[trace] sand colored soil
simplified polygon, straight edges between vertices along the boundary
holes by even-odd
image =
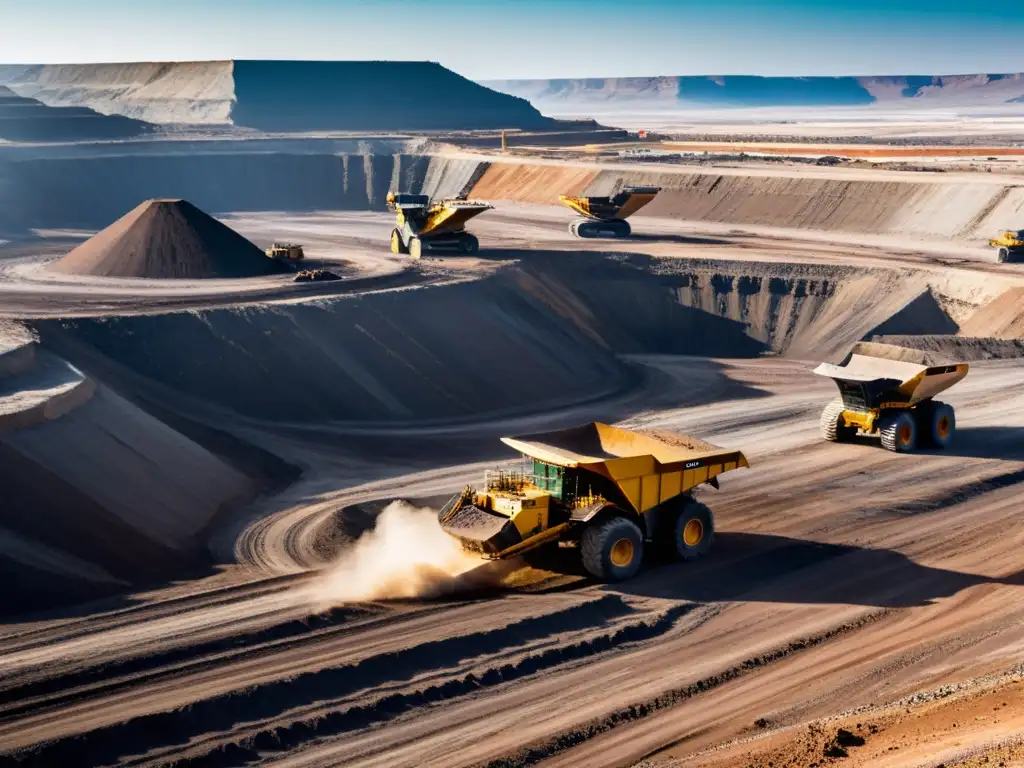
[[[523,166],[495,163],[490,166],[471,190],[472,197],[483,199],[500,199],[547,204],[558,204],[558,195],[580,195],[598,175],[595,170],[569,167]]]
[[[147,200],[50,267],[56,272],[103,277],[164,278],[229,278],[267,275],[287,271],[286,266],[265,257],[262,251],[240,235],[184,200]]]
[[[969,336],[989,336],[1001,339],[1024,339],[1024,287],[1019,288],[1011,288],[980,309],[968,319],[961,329],[961,334]]]
[[[663,188],[655,200],[644,208],[643,215],[696,221],[943,239],[964,239],[985,242],[999,230],[1019,228],[1024,212],[1024,191],[1015,180],[1008,177],[1003,181],[982,176],[935,179],[879,172],[860,174],[842,169],[821,173],[802,173],[794,171],[749,172],[726,169],[720,171],[629,169],[625,167],[573,166],[494,161],[471,191],[474,198],[549,203],[560,194],[609,195],[627,185],[653,185]]]

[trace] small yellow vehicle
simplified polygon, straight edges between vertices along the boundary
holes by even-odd
[[[396,227],[391,234],[391,249],[393,253],[409,255],[418,260],[424,252],[449,251],[470,255],[479,252],[479,241],[475,236],[465,231],[465,225],[469,220],[494,207],[485,203],[456,198],[433,201],[426,195],[403,194],[392,192],[388,193],[386,200],[388,206],[396,215]]]
[[[1002,263],[1020,261],[1024,255],[1024,230],[1016,231],[1004,231],[999,237],[989,241],[990,246],[998,249],[997,254],[997,262]]]
[[[618,581],[632,577],[640,567],[646,545],[652,544],[673,559],[686,560],[705,555],[713,543],[715,526],[712,511],[693,497],[694,488],[704,484],[719,488],[719,475],[750,464],[740,451],[721,448],[692,437],[673,433],[633,431],[595,422],[564,430],[502,439],[505,444],[524,454],[523,470],[487,473],[482,491],[468,488],[452,497],[439,513],[440,526],[466,549],[488,559],[506,559],[556,542],[578,547],[586,571],[604,581]]]
[[[269,247],[265,249],[265,255],[269,258],[279,261],[300,261],[304,259],[304,251],[301,245],[289,243],[279,243],[275,242]]]
[[[583,216],[585,220],[571,222],[569,229],[570,233],[579,238],[622,238],[630,236],[631,228],[626,219],[651,202],[660,191],[659,187],[638,187],[624,187],[615,196],[607,197],[581,196],[569,196],[563,195],[559,197],[561,203]]]
[[[841,395],[827,405],[821,414],[820,425],[822,437],[831,442],[851,441],[858,433],[879,436],[883,447],[893,452],[910,452],[920,447],[945,448],[951,444],[956,428],[955,412],[952,406],[934,399],[940,393],[957,383],[967,375],[969,366],[965,363],[938,362],[925,352],[887,344],[860,342],[855,344],[847,361],[841,366],[822,363],[813,372],[833,379]]]

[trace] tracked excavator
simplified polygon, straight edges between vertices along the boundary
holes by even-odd
[[[480,490],[469,487],[454,495],[438,513],[441,527],[467,550],[487,559],[504,559],[557,545],[577,548],[586,571],[603,581],[620,581],[632,577],[640,568],[645,548],[651,545],[673,560],[690,560],[708,553],[714,538],[714,518],[710,509],[694,497],[694,489],[705,484],[718,488],[720,474],[750,465],[741,451],[718,447],[686,435],[632,431],[593,421],[582,426],[551,432],[502,438],[502,442],[523,454],[521,470],[487,472]]]
[[[638,187],[626,187],[612,197],[572,196],[563,195],[559,197],[560,202],[584,217],[584,220],[573,221],[569,227],[570,233],[579,238],[625,238],[631,234],[631,228],[626,219],[646,205],[661,191],[659,187]]]
[[[997,248],[997,262],[1002,263],[1024,261],[1024,229],[1016,231],[1006,231],[1001,233],[999,237],[989,241],[990,246]]]
[[[822,363],[813,372],[831,378],[837,386],[841,395],[827,405],[821,415],[820,426],[823,439],[833,442],[849,442],[859,434],[879,437],[884,448],[896,452],[909,452],[921,447],[944,449],[950,445],[956,429],[956,419],[953,407],[934,398],[967,376],[969,364],[937,360],[927,353],[894,345],[864,342],[858,342],[842,366]]]
[[[486,203],[457,198],[432,201],[429,196],[389,192],[386,199],[388,207],[396,214],[397,225],[391,236],[391,251],[397,254],[407,254],[416,260],[425,253],[446,251],[467,254],[478,253],[479,241],[475,236],[465,231],[465,225],[469,220],[493,207]]]

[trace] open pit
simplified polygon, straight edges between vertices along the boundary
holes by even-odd
[[[0,362],[0,403],[10,398],[7,430],[0,405],[1,482],[13,501],[0,520],[0,570],[26,588],[2,607],[9,619],[0,632],[0,759],[22,765],[187,763],[234,766],[284,758],[296,765],[631,765],[652,754],[666,764],[750,735],[758,720],[781,727],[1020,663],[1019,490],[1024,466],[1020,265],[996,264],[984,241],[993,229],[1012,226],[1024,204],[1013,177],[905,174],[827,169],[666,169],[503,158],[437,149],[415,140],[267,139],[258,152],[221,140],[4,154],[0,196],[0,314],[18,319]],[[479,478],[492,462],[513,458],[496,437],[593,420],[688,432],[747,452],[752,466],[703,496],[717,514],[719,537],[712,557],[679,566],[650,565],[636,581],[613,587],[518,562],[513,580],[458,600],[333,601],[323,575],[394,498],[430,506]],[[346,262],[346,278],[327,287],[295,285],[273,275],[191,280],[204,275],[94,270],[85,276],[52,270],[57,242],[84,241],[145,198],[184,197],[260,247],[283,231],[319,259]],[[971,376],[950,392],[960,429],[955,450],[899,457],[865,443],[829,446],[818,439],[817,417],[835,387],[809,371],[820,360],[838,361],[860,339],[887,339],[972,360]],[[481,255],[409,261],[389,253],[384,195],[392,188],[438,196],[467,194],[497,207],[473,221]],[[633,240],[595,243],[571,239],[558,193],[606,193],[629,183],[654,183],[665,190],[634,222]],[[135,596],[42,617],[29,611],[114,594]]]

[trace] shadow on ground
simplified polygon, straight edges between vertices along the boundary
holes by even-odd
[[[710,603],[743,601],[812,604],[846,604],[893,608],[922,606],[980,584],[1024,584],[1023,571],[1008,578],[995,578],[921,565],[897,551],[807,541],[781,536],[750,533],[719,533],[711,555],[697,562],[649,567],[635,579],[620,585],[610,585],[606,589],[621,593]]]
[[[996,426],[968,427],[957,428],[952,445],[942,453],[949,455],[971,458],[982,458],[1024,461],[1024,427],[1014,426]]]

